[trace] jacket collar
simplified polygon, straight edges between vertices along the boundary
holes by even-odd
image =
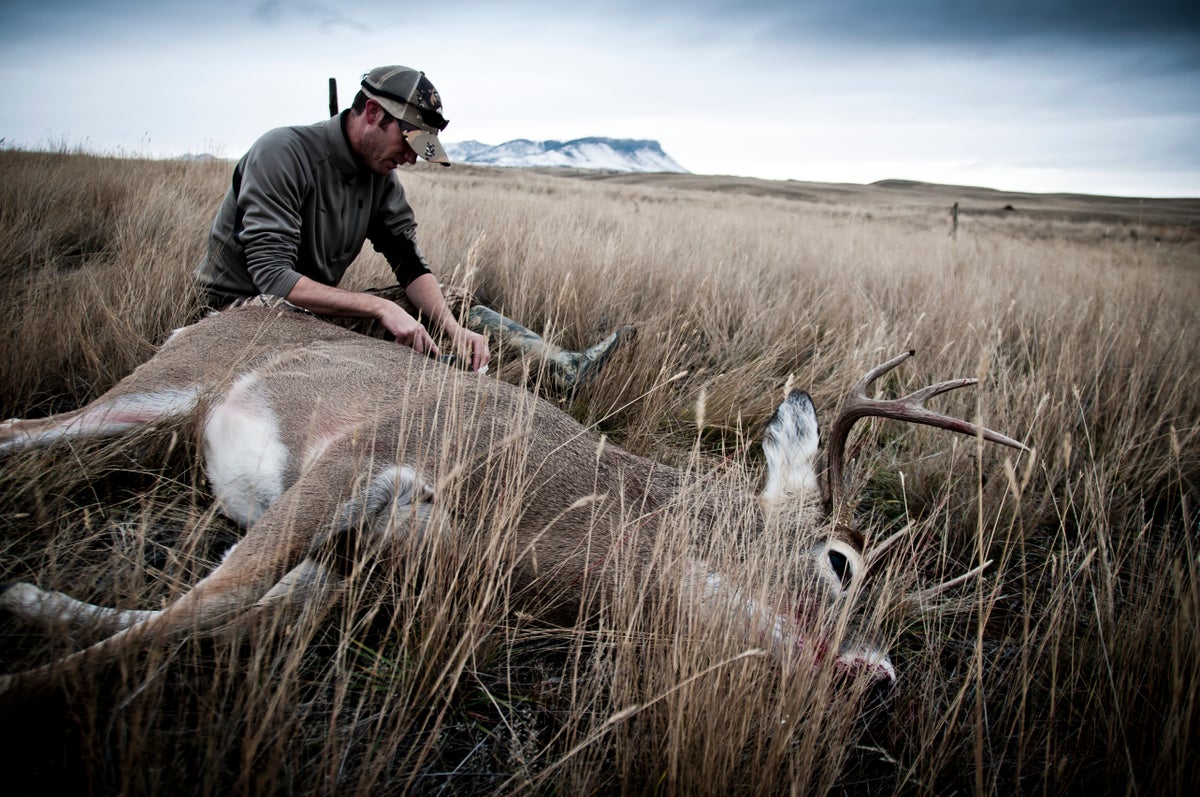
[[[364,168],[360,160],[351,149],[344,127],[345,119],[349,111],[344,111],[337,115],[317,124],[323,128],[327,148],[337,168],[349,178],[363,174]]]

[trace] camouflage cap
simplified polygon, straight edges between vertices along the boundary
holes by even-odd
[[[428,161],[448,166],[450,162],[438,138],[438,133],[447,126],[439,93],[423,72],[407,67],[394,65],[374,68],[363,76],[361,87],[365,95],[379,103],[389,114],[415,128],[404,135],[418,155]]]

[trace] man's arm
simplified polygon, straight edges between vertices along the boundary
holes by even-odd
[[[439,350],[426,329],[400,306],[384,298],[365,293],[350,291],[325,285],[307,277],[301,276],[285,299],[293,304],[321,315],[375,318],[401,343],[419,352],[435,357],[439,355]],[[431,275],[424,275],[431,280],[441,297],[436,281]],[[432,315],[425,307],[414,301],[417,307],[428,314]],[[445,309],[444,299],[441,306]]]
[[[401,343],[433,357],[438,357],[441,352],[424,326],[397,304],[379,296],[331,287],[302,276],[286,298],[291,303],[321,315],[375,318]],[[405,290],[409,299],[422,314],[451,338],[459,357],[471,363],[471,370],[478,371],[490,361],[490,353],[486,337],[462,327],[449,309],[436,278],[427,272],[409,284]]]
[[[458,357],[470,364],[472,370],[478,371],[490,362],[490,353],[486,337],[462,327],[449,309],[440,288],[416,242],[414,233],[416,225],[412,210],[405,197],[403,188],[396,173],[392,172],[388,177],[388,184],[383,205],[368,229],[368,237],[377,251],[385,257],[392,269],[399,285],[404,286],[407,297],[427,322],[431,322],[452,340]]]

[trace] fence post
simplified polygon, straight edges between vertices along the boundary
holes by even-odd
[[[951,236],[955,241],[957,238],[958,223],[959,207],[959,203],[956,201],[953,205],[951,210],[952,226]]]
[[[329,80],[329,110],[331,118],[339,113],[339,108],[337,96],[337,92],[336,79],[332,77]]]

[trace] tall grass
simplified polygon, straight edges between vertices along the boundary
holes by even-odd
[[[944,220],[953,196],[898,220],[854,206],[643,184],[616,184],[459,167],[406,173],[423,247],[444,278],[569,347],[583,346],[620,323],[637,323],[639,339],[565,409],[630,450],[686,469],[699,495],[715,481],[755,486],[762,475],[756,440],[788,381],[811,392],[825,422],[864,371],[907,347],[920,355],[882,382],[892,395],[951,376],[980,376],[981,388],[938,398],[938,408],[1011,433],[1038,450],[1027,457],[923,428],[868,424],[854,468],[859,526],[875,542],[908,523],[913,530],[872,581],[869,621],[889,635],[900,680],[888,691],[863,694],[822,668],[782,666],[716,629],[700,630],[683,601],[644,603],[645,585],[611,562],[617,594],[585,607],[590,621],[551,628],[513,605],[500,546],[515,519],[498,510],[493,523],[455,541],[417,545],[401,557],[365,557],[341,600],[283,628],[270,616],[242,637],[139,653],[98,681],[71,683],[61,695],[10,700],[5,723],[26,730],[5,761],[29,791],[360,792],[662,791],[667,793],[894,792],[1183,793],[1200,781],[1200,597],[1195,506],[1200,469],[1200,378],[1195,369],[1200,252],[1191,236],[1097,235],[1096,223],[963,223],[954,241]],[[194,312],[187,282],[228,177],[229,164],[168,163],[0,151],[1,415],[26,417],[80,405],[112,385]],[[0,462],[2,575],[109,605],[156,606],[185,592],[237,532],[211,511],[190,440],[161,433],[115,444],[23,454]],[[740,546],[734,505],[718,534],[681,514],[679,537],[661,541],[662,563],[684,544],[764,585],[786,533]],[[993,558],[987,577],[904,619],[891,614],[900,594],[965,570]],[[71,639],[42,640],[10,622],[2,664],[16,671],[71,648]],[[351,269],[352,285],[386,285],[388,268],[372,253]],[[498,376],[523,380],[520,364],[507,364]]]

